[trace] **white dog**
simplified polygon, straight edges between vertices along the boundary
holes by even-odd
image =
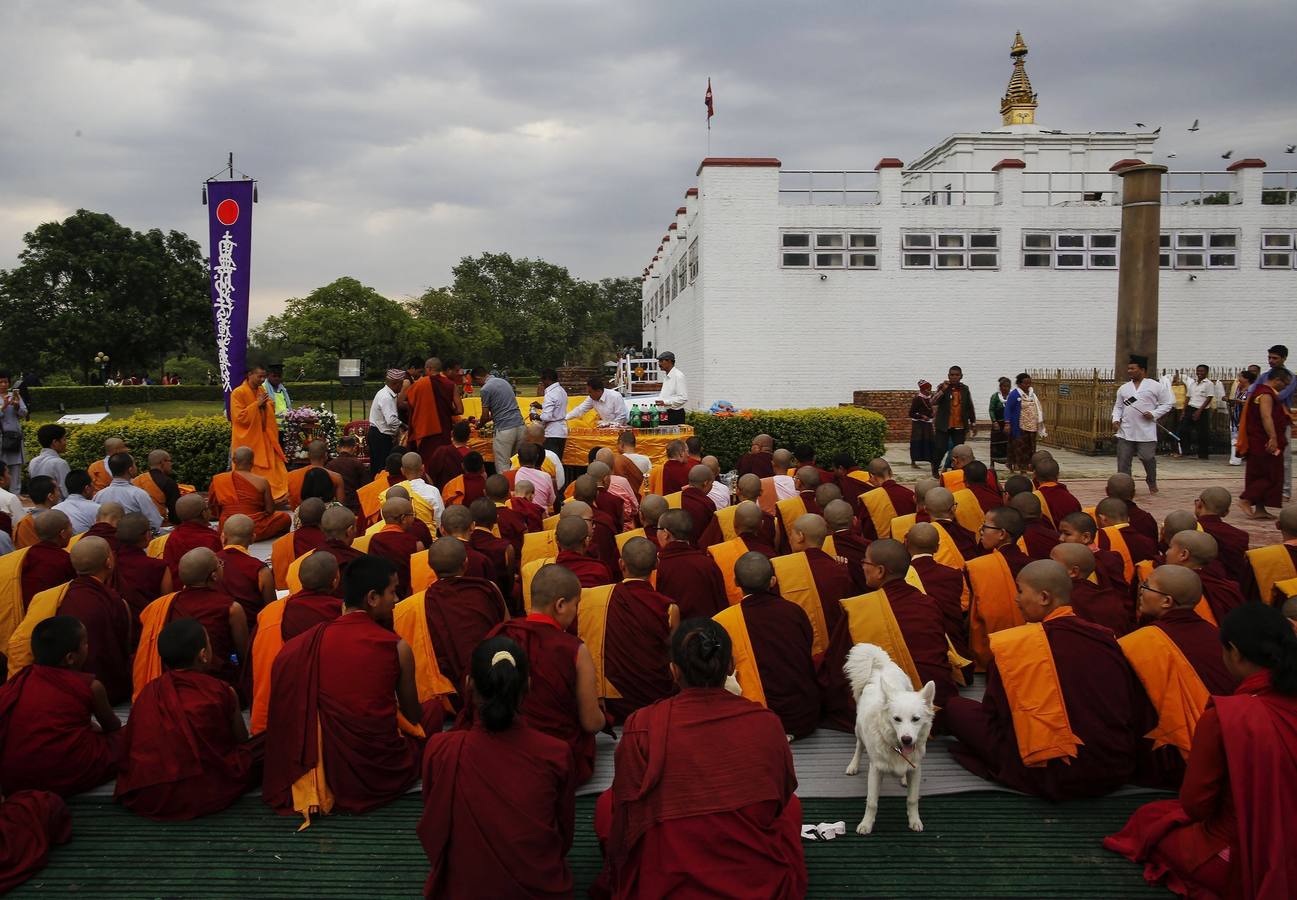
[[[913,691],[910,679],[880,647],[870,644],[856,644],[849,653],[844,668],[857,704],[855,753],[844,774],[852,776],[858,773],[862,749],[868,753],[869,761],[867,802],[864,816],[856,829],[858,834],[870,834],[875,821],[882,775],[896,775],[907,788],[907,816],[910,830],[922,832],[923,825],[918,812],[922,762],[934,715],[935,684],[931,680],[919,691]]]

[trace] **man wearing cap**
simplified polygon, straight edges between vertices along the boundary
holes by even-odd
[[[385,374],[385,385],[380,388],[371,402],[367,443],[369,453],[371,478],[381,472],[398,439],[401,423],[397,406],[398,395],[406,377],[406,371],[400,368],[390,368]]]
[[[267,377],[265,386],[274,403],[274,411],[277,416],[293,408],[292,407],[290,396],[283,382],[283,364],[272,364],[267,366]]]
[[[1131,353],[1127,369],[1130,380],[1118,389],[1112,413],[1112,421],[1116,428],[1118,473],[1131,474],[1132,460],[1137,454],[1143,465],[1149,492],[1158,493],[1156,468],[1157,421],[1173,407],[1174,400],[1169,388],[1155,379],[1146,378],[1149,357]]]
[[[656,405],[666,407],[666,423],[670,425],[679,425],[685,423],[685,405],[688,399],[684,374],[676,367],[674,352],[664,351],[657,357],[663,376],[661,391]]]

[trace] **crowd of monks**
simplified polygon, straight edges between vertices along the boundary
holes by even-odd
[[[853,643],[880,645],[918,687],[935,683],[938,734],[953,737],[952,755],[973,774],[1052,801],[1101,795],[1129,783],[1178,791],[1194,777],[1198,733],[1222,698],[1257,687],[1259,676],[1222,658],[1221,626],[1256,608],[1297,618],[1297,505],[1278,517],[1283,543],[1251,549],[1248,534],[1226,522],[1232,496],[1217,486],[1160,523],[1138,506],[1130,476],[1114,475],[1092,508],[1071,493],[1047,450],[1003,482],[963,444],[942,477],[902,486],[881,457],[861,468],[844,452],[820,465],[813,447],[779,448],[759,434],[730,486],[695,438],[675,441],[647,473],[624,449],[598,451],[582,475],[563,483],[532,428],[507,474],[492,474],[460,434],[429,453],[395,451],[372,481],[355,484],[314,444],[306,467],[282,478],[256,470],[267,445],[235,447],[230,470],[170,503],[171,530],[157,536],[144,515],[105,501],[94,526],[74,536],[69,518],[54,508],[33,517],[31,542],[0,559],[0,658],[9,678],[0,690],[0,890],[29,876],[69,830],[64,798],[115,780],[114,798],[153,820],[187,819],[218,811],[257,786],[269,807],[307,826],[328,813],[367,813],[422,783],[426,809],[418,831],[430,858],[429,896],[561,896],[570,893],[573,792],[594,774],[596,734],[620,729],[613,786],[600,800],[595,821],[607,862],[595,892],[602,896],[745,895],[754,884],[791,898],[806,889],[789,743],[823,728],[852,732],[856,710],[842,666]],[[1256,828],[1258,791],[1156,863],[1183,883],[1242,877],[1284,837]],[[1161,836],[1196,819],[1189,803],[1133,821],[1113,847],[1144,861]],[[1297,754],[1281,697],[1271,740]],[[1218,783],[1235,770],[1229,736],[1214,758]],[[254,426],[262,414],[255,398],[232,405],[232,417]],[[114,473],[134,468],[128,452],[109,447]],[[983,700],[959,694],[983,672]],[[1280,750],[1253,758],[1287,770]],[[249,551],[272,539],[269,564]],[[113,708],[131,703],[125,724]]]

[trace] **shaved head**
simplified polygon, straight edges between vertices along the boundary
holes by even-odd
[[[313,440],[308,443],[306,448],[308,456],[308,460],[313,463],[323,464],[328,461],[328,451],[327,444],[320,440]]]
[[[207,548],[195,548],[184,554],[181,559],[178,566],[180,580],[185,587],[200,587],[209,583],[215,574],[218,566],[218,561],[214,552]]]
[[[147,459],[147,464],[150,469],[158,468],[171,458],[167,450],[156,449],[149,452]]]
[[[880,539],[870,544],[866,552],[866,560],[883,568],[885,574],[883,580],[887,581],[905,577],[908,571],[910,562],[910,554],[901,542],[890,539]]]
[[[1185,510],[1178,510],[1170,513],[1164,518],[1163,529],[1167,539],[1183,531],[1196,531],[1198,527],[1197,517],[1192,512]]]
[[[402,473],[408,479],[412,480],[421,476],[423,469],[423,461],[421,455],[415,452],[407,452],[401,458],[401,469]]]
[[[762,433],[754,437],[752,441],[752,446],[757,447],[759,451],[766,452],[771,452],[774,444],[773,439],[770,435]]]
[[[356,519],[355,515],[345,507],[334,506],[326,509],[321,520],[321,529],[330,539],[343,540],[347,537],[347,532],[355,525]]]
[[[236,514],[227,518],[221,530],[225,544],[247,545],[251,543],[255,527],[253,520],[249,516],[242,514]]]
[[[1012,498],[1022,493],[1031,493],[1033,489],[1033,485],[1031,481],[1027,476],[1020,474],[1012,474],[1005,481],[1003,487],[1004,492],[1008,497]]]
[[[611,474],[611,467],[603,462],[595,461],[588,466],[586,474],[593,479],[598,484],[602,484]]]
[[[804,466],[797,469],[795,475],[795,481],[801,485],[801,489],[806,490],[813,490],[819,486],[820,482],[820,478],[818,470],[812,466]]]
[[[622,549],[621,558],[625,564],[627,575],[638,578],[645,578],[649,576],[657,565],[657,548],[652,542],[645,538],[637,536],[628,540]]]
[[[39,540],[43,542],[56,542],[71,528],[70,520],[66,514],[59,510],[50,509],[34,518],[33,523],[36,534]]]
[[[601,447],[597,449],[595,456],[595,461],[607,466],[610,472],[615,462],[615,455],[613,449],[606,447]]]
[[[398,524],[404,515],[413,515],[413,506],[409,499],[398,497],[393,497],[389,490],[386,501],[382,504],[381,512],[383,520],[387,523]]]
[[[559,514],[561,519],[572,517],[584,518],[587,514],[591,514],[593,510],[592,506],[584,501],[579,499],[574,499],[564,503],[562,509]]]
[[[1212,515],[1223,516],[1227,515],[1232,503],[1232,497],[1229,491],[1222,487],[1214,486],[1206,489],[1201,493],[1198,499],[1208,514]]]
[[[509,483],[506,476],[499,474],[488,476],[485,483],[485,495],[493,501],[498,503],[507,501],[509,496]]]
[[[1278,527],[1285,537],[1287,539],[1297,538],[1297,503],[1291,503],[1287,506],[1283,507],[1278,516]]]
[[[800,535],[808,547],[821,548],[827,535],[827,526],[824,518],[817,514],[806,514],[797,518],[793,525],[794,532]]]
[[[699,464],[691,468],[689,474],[688,479],[691,486],[701,489],[714,481],[714,475],[711,469],[707,465]]]
[[[333,590],[338,576],[339,568],[336,557],[328,551],[318,550],[305,557],[299,568],[298,577],[304,588],[319,592],[327,592]]]
[[[736,562],[734,571],[735,581],[746,594],[761,592],[769,590],[771,580],[775,574],[771,561],[763,554],[752,550],[740,556]]]
[[[1034,471],[1039,482],[1043,483],[1057,481],[1059,474],[1059,466],[1056,460],[1051,456],[1047,456],[1037,461],[1034,466]]]
[[[773,451],[772,456],[772,464],[777,474],[785,474],[792,460],[792,452],[786,449],[782,448]]]
[[[238,468],[249,468],[252,464],[254,460],[254,454],[251,448],[247,447],[239,447],[234,450],[232,456],[233,465]]]
[[[822,509],[831,503],[837,500],[841,500],[843,496],[841,489],[835,484],[831,483],[825,483],[816,488],[815,495],[816,504]]]
[[[751,473],[743,474],[738,480],[737,485],[737,491],[740,498],[747,500],[756,501],[760,496],[762,489],[761,478],[755,474]]]
[[[935,526],[927,522],[916,522],[906,534],[905,543],[912,555],[935,553],[939,545],[939,534]]]
[[[1077,570],[1075,577],[1085,579],[1095,570],[1095,558],[1093,553],[1087,545],[1076,543],[1060,543],[1052,548],[1050,552],[1050,558],[1064,566],[1071,573],[1072,568]]]
[[[579,516],[561,517],[555,532],[555,539],[560,550],[579,551],[585,548],[590,532],[589,526],[585,519]]]
[[[1129,514],[1128,507],[1125,501],[1119,498],[1107,497],[1099,502],[1095,508],[1095,519],[1102,517],[1110,523],[1129,522]]]
[[[889,463],[884,458],[875,458],[868,463],[868,471],[870,475],[885,480],[891,478],[893,473]]]
[[[1023,535],[1025,524],[1022,516],[1014,507],[995,507],[986,513],[985,518],[988,523],[1003,530],[1007,535],[1011,542],[1015,542]]]
[[[151,534],[151,527],[146,517],[142,513],[134,512],[122,516],[116,527],[116,538],[122,544],[133,547],[141,545]]]
[[[530,423],[524,427],[524,441],[540,446],[544,444],[544,425],[537,423]],[[545,455],[542,448],[541,459],[544,459]]]
[[[95,536],[87,536],[81,538],[69,551],[70,561],[73,569],[78,576],[95,576],[106,569],[111,555],[111,549],[108,543],[102,538]]]
[[[958,444],[953,447],[950,452],[952,461],[957,461],[965,463],[972,461],[975,457],[972,448],[966,444]]]
[[[763,520],[763,513],[759,505],[751,501],[744,501],[736,505],[733,522],[735,532],[739,534],[751,534],[758,530]]]
[[[713,478],[719,476],[721,467],[718,458],[713,455],[707,455],[702,458],[701,463],[713,472]]]
[[[207,502],[201,494],[192,493],[180,497],[176,503],[176,515],[181,523],[203,518],[207,509]]]
[[[1126,473],[1117,473],[1109,477],[1106,486],[1106,495],[1126,501],[1132,501],[1135,495],[1135,483],[1133,477]]]
[[[670,509],[659,518],[658,527],[665,530],[676,540],[689,541],[692,536],[693,528],[693,519],[687,511],[680,509]]]
[[[552,608],[559,599],[573,599],[579,596],[581,589],[578,577],[571,571],[563,566],[549,564],[541,567],[532,580],[531,594],[533,610],[544,611]]]
[[[1018,581],[1030,586],[1037,591],[1051,595],[1059,605],[1070,605],[1072,582],[1065,568],[1053,559],[1031,561],[1019,572]]]
[[[465,535],[471,531],[473,526],[473,520],[471,512],[468,508],[461,505],[451,505],[444,510],[440,522],[442,533],[456,536]]]
[[[575,479],[573,483],[573,497],[578,501],[593,505],[598,495],[599,485],[595,477],[589,474],[584,474]]]
[[[660,516],[668,510],[669,506],[666,501],[661,495],[649,494],[641,501],[640,508],[641,521],[647,525],[657,526]]]
[[[460,576],[465,570],[467,555],[465,543],[454,537],[444,537],[434,541],[428,552],[428,561],[431,568],[437,575],[439,579]]]
[[[941,488],[941,482],[935,478],[924,477],[917,480],[914,489],[917,503],[926,506],[926,497],[929,491]]]
[[[1218,544],[1214,537],[1209,534],[1195,530],[1185,530],[1173,535],[1170,540],[1171,547],[1180,547],[1188,556],[1189,568],[1197,569],[1205,566],[1218,557]]]
[[[302,502],[297,511],[300,525],[307,526],[319,526],[326,507],[321,498],[308,498]]]
[[[109,456],[128,450],[127,445],[124,439],[119,436],[116,436],[105,439],[104,444],[105,455]]]
[[[1154,569],[1148,580],[1149,587],[1158,592],[1170,595],[1177,608],[1193,609],[1203,597],[1202,583],[1199,575],[1193,570],[1180,565],[1166,564]]]
[[[940,486],[929,489],[924,496],[924,506],[932,517],[944,516],[950,514],[954,506],[955,501],[952,491]]]
[[[836,532],[851,528],[854,519],[854,515],[850,504],[843,499],[836,499],[823,506],[824,519],[830,531]]]
[[[115,526],[120,522],[125,514],[124,507],[119,503],[110,501],[101,504],[96,516],[96,522],[104,522]]]
[[[1026,522],[1034,521],[1040,519],[1042,515],[1042,510],[1039,498],[1033,493],[1029,491],[1011,496],[1009,506],[1018,512]]]

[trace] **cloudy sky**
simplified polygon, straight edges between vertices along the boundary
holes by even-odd
[[[24,231],[81,207],[107,212],[134,228],[176,228],[205,240],[199,185],[234,149],[236,166],[260,179],[253,262],[254,322],[277,310],[283,301],[347,273],[396,298],[447,283],[459,257],[487,250],[544,257],[588,278],[638,273],[651,255],[705,152],[703,92],[710,75],[716,98],[712,155],[778,156],[788,168],[872,167],[882,155],[912,159],[950,132],[996,128],[1014,31],[1021,28],[1031,50],[1027,68],[1040,98],[1039,124],[1070,130],[1121,130],[1137,121],[1164,126],[1163,152],[1175,150],[1180,168],[1221,168],[1220,152],[1263,157],[1273,167],[1297,168],[1282,147],[1297,140],[1297,106],[1292,99],[1297,3],[1127,2],[1052,3],[656,2],[377,0],[200,3],[160,0],[5,0],[0,13],[0,268],[14,265]],[[1203,125],[1195,136],[1183,130],[1196,117]]]

